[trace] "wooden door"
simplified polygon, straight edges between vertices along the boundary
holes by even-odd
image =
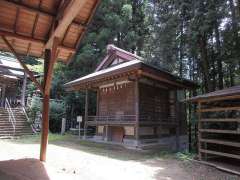
[[[117,142],[122,142],[123,141],[124,131],[123,127],[111,127],[111,137],[112,141]]]

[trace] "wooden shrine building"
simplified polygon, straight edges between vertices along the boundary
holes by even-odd
[[[25,74],[24,70],[14,57],[8,55],[0,54],[0,107],[4,107],[6,99],[7,98],[10,104],[13,107],[21,105],[21,106],[25,106],[26,98],[26,94],[27,82],[28,78],[26,72]],[[33,71],[35,77],[39,76],[36,72],[35,74]]]
[[[183,92],[184,89],[190,89],[196,86],[193,82],[177,77],[163,70],[158,69],[144,63],[142,58],[133,54],[118,48],[110,44],[107,48],[107,55],[93,73],[65,84],[66,89],[70,91],[77,91],[82,90],[86,91],[85,118],[85,137],[97,141],[108,141],[122,144],[128,147],[137,148],[143,148],[150,146],[161,145],[170,149],[183,148],[187,145],[187,127],[186,116],[184,107],[179,100],[184,99]],[[97,94],[96,115],[88,114],[88,97],[89,91],[95,91]],[[96,127],[96,131],[94,136],[90,137],[86,131],[89,126]]]
[[[231,167],[231,171],[236,170],[240,174],[240,109],[240,85],[232,87],[197,96],[187,100],[188,102],[197,103],[198,107],[197,114],[198,112],[198,151],[199,159],[202,160],[209,161],[219,166],[223,165],[224,166]],[[234,167],[238,167],[237,169]]]

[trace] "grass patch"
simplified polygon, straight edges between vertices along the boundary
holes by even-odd
[[[8,141],[13,142],[13,141],[17,143],[30,144],[40,143],[41,138],[41,134],[40,133],[38,134],[27,136],[21,136],[21,137],[17,139],[7,140]],[[50,143],[52,142],[59,141],[63,141],[69,139],[71,135],[67,134],[65,135],[55,134],[49,133],[49,135],[48,139]]]
[[[67,148],[81,151],[97,155],[104,156],[109,158],[122,160],[127,161],[131,160],[136,161],[143,161],[151,159],[160,159],[175,158],[174,156],[175,154],[171,152],[158,150],[153,152],[147,151],[130,150],[118,145],[114,145],[101,143],[91,142],[89,141],[79,140],[78,136],[76,136],[69,134],[62,135],[49,133],[49,144],[54,144],[54,145]],[[17,139],[9,140],[5,140],[7,141],[20,144],[39,144],[41,139],[41,134],[35,134],[37,135],[27,136],[22,136],[21,138]]]
[[[175,157],[180,160],[185,161],[189,161],[193,159],[195,155],[195,154],[187,152],[179,152],[175,154]]]
[[[82,151],[93,154],[115,159],[124,160],[144,161],[150,159],[161,159],[174,158],[174,153],[169,152],[165,151],[160,151],[150,152],[134,150],[127,149],[121,146],[117,145],[106,144],[87,141],[82,141],[78,140],[76,136],[72,138],[71,138],[67,141],[57,141],[52,144],[56,145]]]

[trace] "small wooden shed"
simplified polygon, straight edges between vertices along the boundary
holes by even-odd
[[[198,106],[197,110],[198,116],[198,152],[200,160],[207,160],[217,162],[240,165],[240,85],[232,87],[197,96],[187,100],[190,102],[197,103]]]
[[[82,90],[86,91],[85,122],[85,130],[90,126],[96,127],[96,134],[92,139],[99,141],[112,142],[128,146],[140,148],[144,148],[160,145],[173,149],[179,148],[184,149],[187,145],[187,125],[185,115],[185,107],[180,103],[180,99],[184,99],[183,92],[184,89],[190,89],[195,87],[195,83],[175,76],[163,70],[156,68],[145,63],[142,58],[133,54],[109,44],[107,55],[93,73],[70,82],[64,86],[70,91],[77,91]],[[97,113],[88,115],[88,91],[95,91],[97,95]],[[91,138],[85,133],[85,137]]]

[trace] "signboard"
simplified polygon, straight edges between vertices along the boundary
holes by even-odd
[[[77,122],[82,122],[82,116],[77,116]]]

